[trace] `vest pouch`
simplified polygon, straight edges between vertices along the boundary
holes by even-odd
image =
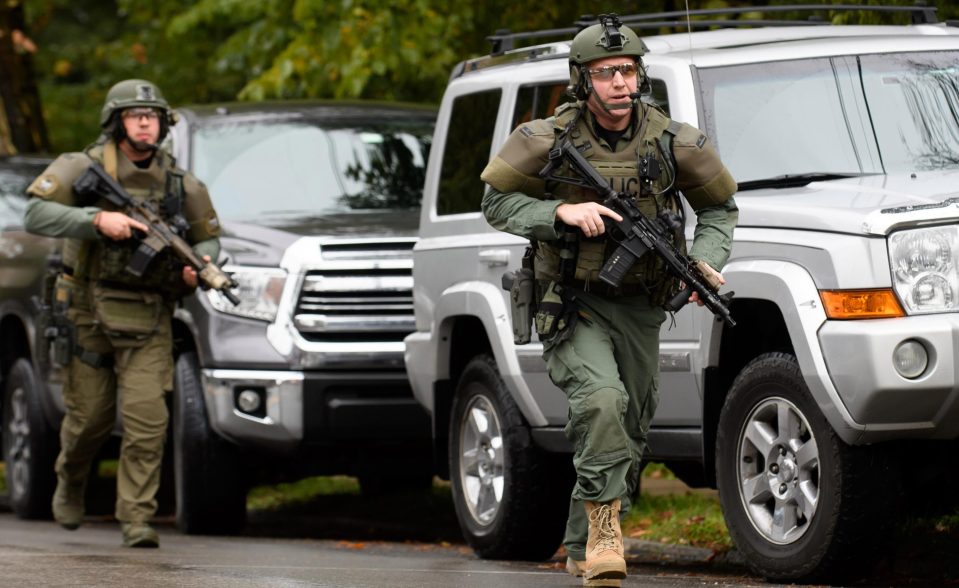
[[[164,304],[162,296],[156,293],[109,288],[97,285],[93,290],[93,303],[94,315],[101,328],[115,348],[134,347],[142,346],[151,336],[158,331],[160,319]]]

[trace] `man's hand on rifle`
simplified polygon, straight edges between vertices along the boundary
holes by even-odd
[[[602,216],[610,217],[618,222],[622,221],[622,217],[614,211],[596,202],[586,202],[577,204],[561,204],[556,210],[556,218],[567,225],[578,227],[586,237],[595,237],[601,235],[606,231]]]
[[[715,270],[704,261],[699,260],[695,262],[696,268],[702,276],[709,287],[716,291],[725,284],[725,280],[721,273]],[[694,302],[701,306],[705,303],[699,298],[698,293],[693,291],[689,299],[690,303]],[[682,283],[681,288],[686,286]]]
[[[198,284],[198,276],[196,271],[191,266],[184,266],[183,269],[182,278],[185,284],[189,287],[195,289]],[[206,255],[202,257],[205,262],[210,262],[211,260],[210,256]]]
[[[131,238],[135,229],[145,233],[149,231],[149,227],[121,212],[101,211],[97,212],[93,220],[93,224],[96,230],[105,236],[113,240],[123,240]]]

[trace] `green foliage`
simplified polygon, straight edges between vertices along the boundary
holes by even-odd
[[[437,0],[153,0],[147,3],[130,0],[24,0],[30,36],[39,47],[35,62],[51,141],[55,151],[80,149],[98,135],[97,115],[107,88],[118,80],[140,76],[158,84],[172,104],[203,103],[237,99],[252,100],[299,98],[365,98],[435,103],[440,99],[451,69],[461,60],[490,52],[486,36],[501,28],[521,31],[568,27],[582,14],[646,12],[683,9],[686,2],[666,0],[641,3],[619,0],[604,2],[581,0],[535,4],[498,0],[478,4]],[[907,23],[906,16],[820,11],[822,18],[835,22],[864,23]],[[690,9],[745,5],[731,0],[689,0]],[[940,20],[959,17],[959,7],[946,0],[936,0]],[[789,13],[766,18],[809,16]],[[910,5],[913,0],[892,0],[895,4]],[[868,4],[887,3],[891,0],[868,0]],[[773,0],[768,4],[785,4],[790,0]],[[759,17],[746,13],[739,18]]]

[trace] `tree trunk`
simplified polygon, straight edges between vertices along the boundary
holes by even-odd
[[[40,152],[49,150],[49,144],[40,106],[40,100],[34,76],[31,53],[32,44],[23,33],[25,27],[22,0],[7,0],[0,3],[0,85],[0,154],[18,152]]]

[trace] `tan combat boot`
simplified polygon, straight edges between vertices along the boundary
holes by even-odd
[[[571,575],[577,577],[583,577],[585,570],[585,560],[577,560],[572,558],[568,556],[566,562],[566,571]]]
[[[610,503],[602,504],[588,501],[584,503],[587,512],[589,524],[584,577],[584,586],[619,586],[621,579],[626,578],[626,568],[622,535],[619,522],[621,501],[617,499]]]
[[[69,484],[63,479],[58,476],[58,481],[52,502],[52,512],[55,520],[64,528],[70,530],[76,530],[82,522],[84,514],[84,502],[85,484],[73,485]]]
[[[159,547],[159,538],[157,532],[147,523],[136,522],[132,523],[122,523],[123,544],[125,547],[144,548],[155,548]]]

